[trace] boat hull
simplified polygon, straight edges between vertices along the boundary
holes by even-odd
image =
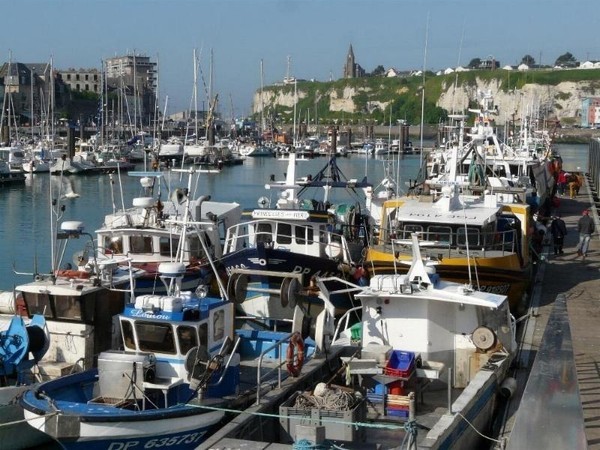
[[[97,371],[89,371],[59,379],[43,384],[44,394],[32,391],[27,392],[21,401],[24,411],[25,418],[33,428],[44,433],[60,443],[64,449],[145,449],[162,446],[180,449],[197,447],[224,417],[224,412],[210,410],[182,401],[167,408],[150,408],[139,410],[120,407],[114,404],[98,402],[93,396],[93,386],[97,378]],[[191,392],[182,388],[178,395],[182,399]]]
[[[321,278],[332,277],[348,277],[338,260],[318,257],[296,253],[291,253],[287,250],[270,248],[261,245],[257,248],[248,248],[226,255],[220,261],[230,277],[238,270],[254,272],[248,278],[248,288],[243,299],[235,298],[239,308],[250,315],[282,319],[292,317],[294,303],[282,300],[279,294],[285,275],[301,276],[305,287],[315,275]],[[338,312],[343,312],[352,306],[349,296],[345,295],[334,295],[331,299]],[[334,281],[325,283],[330,291],[345,288],[343,284]],[[277,272],[282,276],[266,276],[267,272]],[[268,293],[252,290],[257,288],[261,290],[268,289],[273,292]],[[317,304],[322,305],[322,300],[315,299]]]
[[[486,443],[481,433],[489,435],[494,417],[499,405],[500,397],[500,387],[506,376],[512,360],[510,356],[499,363],[493,364],[493,370],[480,370],[452,405],[452,414],[445,417],[437,422],[418,445],[418,450],[457,449],[483,448]]]
[[[24,417],[23,408],[16,402],[19,396],[32,386],[6,386],[1,389],[0,396],[0,422],[2,425],[0,428],[0,448],[5,449],[11,449],[15,450],[32,448],[50,442],[50,437],[41,432],[32,429],[27,423],[23,421]]]
[[[196,448],[205,439],[207,434],[222,419],[223,414],[218,412],[210,413],[202,413],[202,419],[199,414],[184,418],[163,419],[159,421],[117,422],[108,421],[104,422],[87,422],[79,420],[75,417],[62,415],[51,418],[37,417],[28,412],[26,417],[34,428],[44,431],[60,443],[63,448],[77,450],[90,450],[145,449],[163,447],[178,449]],[[78,434],[75,438],[68,435],[74,431]]]

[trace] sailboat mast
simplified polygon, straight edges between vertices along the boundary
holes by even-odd
[[[428,12],[427,19],[425,38],[425,44],[423,65],[422,76],[422,81],[421,104],[421,114],[420,137],[420,168],[423,164],[423,146],[424,120],[425,98],[425,76],[427,60],[428,35],[429,25],[429,14]]]
[[[260,136],[262,137],[264,130],[266,127],[264,120],[264,101],[263,96],[264,80],[263,63],[263,59],[261,59],[260,62],[260,107],[261,111],[260,112],[261,116],[260,125]]]
[[[198,109],[197,86],[197,74],[198,64],[199,64],[195,47],[193,53],[193,58],[194,64],[193,71],[194,83],[193,87],[194,107],[194,121],[195,125],[194,129],[195,137],[195,144],[198,144]]]

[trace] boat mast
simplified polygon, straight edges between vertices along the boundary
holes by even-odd
[[[261,59],[260,62],[260,109],[261,107],[260,116],[261,120],[260,121],[260,132],[259,137],[262,138],[264,131],[266,127],[264,120],[265,120],[264,115],[264,97],[263,99],[264,91],[263,93],[264,85],[263,59]]]
[[[421,104],[421,114],[420,137],[420,167],[424,166],[423,165],[423,146],[424,120],[425,98],[425,78],[427,58],[428,37],[429,21],[429,14],[428,12],[427,19],[425,38],[425,44],[423,65],[422,76],[422,81]]]
[[[195,144],[198,145],[198,110],[197,87],[197,71],[199,62],[196,54],[196,50],[194,47],[193,53],[193,57],[194,63],[193,72],[194,82],[193,87],[194,109],[194,120],[195,126],[194,130],[195,134]]]

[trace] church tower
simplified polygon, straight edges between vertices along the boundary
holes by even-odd
[[[355,78],[356,76],[356,72],[355,57],[353,51],[352,45],[350,45],[345,64],[343,77],[346,78]]]

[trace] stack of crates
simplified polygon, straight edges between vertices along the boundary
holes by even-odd
[[[414,352],[410,352],[401,350],[394,350],[391,354],[384,370],[385,375],[399,378],[399,380],[388,384],[388,392],[386,404],[386,413],[389,415],[408,418],[409,410],[409,406],[408,393],[414,390],[416,379],[415,375],[417,363],[417,357]]]
[[[387,397],[387,405],[386,409],[387,415],[405,418],[409,419],[410,404],[410,400],[408,396],[388,394]]]

